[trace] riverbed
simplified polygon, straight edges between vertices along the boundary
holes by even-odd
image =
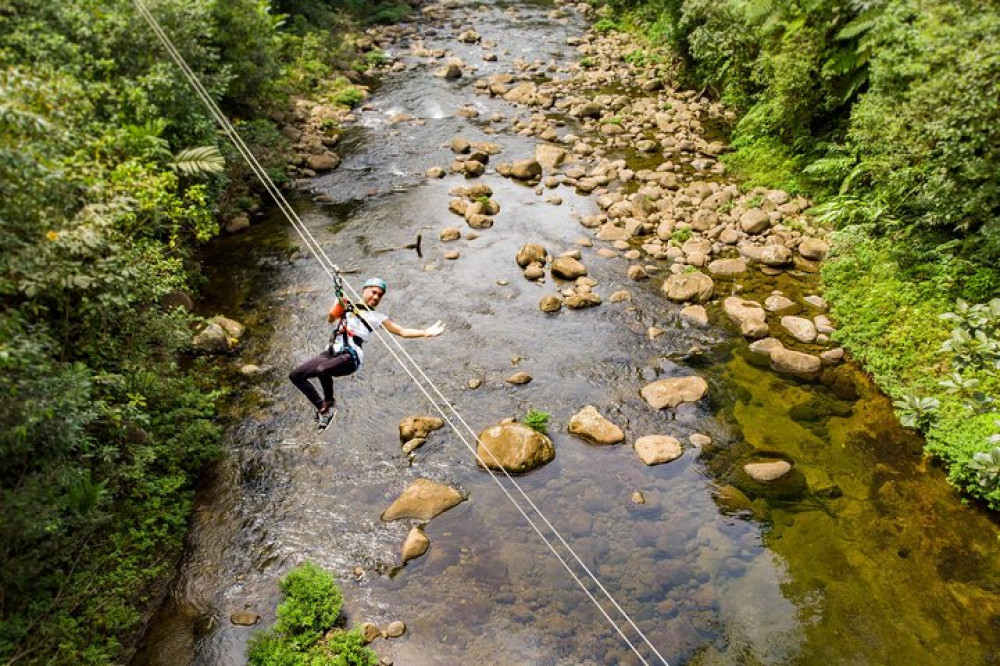
[[[512,70],[516,60],[567,63],[581,59],[566,39],[581,36],[589,24],[581,15],[546,2],[453,3],[449,24],[417,23],[425,49],[446,49],[479,71],[452,81],[433,75],[441,62],[416,57],[402,45],[394,54],[408,69],[387,75],[338,145],[343,164],[292,198],[298,214],[354,285],[376,274],[390,283],[381,309],[404,326],[423,327],[442,319],[448,328],[440,338],[404,341],[408,351],[476,430],[536,409],[549,413],[555,461],[517,480],[670,664],[1000,664],[1000,531],[995,520],[958,500],[940,469],[922,457],[920,440],[898,424],[888,403],[855,367],[843,366],[839,389],[784,377],[757,362],[716,301],[708,304],[709,324],[693,325],[659,290],[664,274],[639,282],[626,278],[627,261],[577,243],[593,234],[578,221],[599,211],[593,198],[568,187],[536,189],[496,175],[494,163],[531,158],[537,139],[510,132],[510,120],[532,112],[474,92],[475,78]],[[335,427],[317,436],[308,402],[286,381],[287,371],[323,348],[332,287],[320,264],[305,252],[276,209],[244,233],[219,239],[209,251],[204,312],[227,314],[248,323],[250,334],[232,368],[251,362],[270,371],[241,380],[232,401],[226,458],[206,474],[179,576],[133,664],[242,664],[252,631],[273,622],[280,576],[307,559],[335,572],[342,584],[350,623],[405,621],[405,636],[371,644],[379,655],[401,666],[440,664],[623,664],[640,663],[453,433],[440,429],[411,458],[401,450],[397,425],[406,416],[432,413],[422,394],[379,343],[371,344],[360,376],[336,381],[339,412]],[[513,258],[524,243],[541,243],[554,255],[577,248],[604,302],[596,308],[542,313],[537,302],[557,286],[526,281]],[[401,567],[398,554],[411,522],[380,522],[381,512],[417,477],[457,487],[470,499],[426,524],[429,552]],[[441,228],[465,225],[448,210],[450,189],[475,182],[488,183],[501,209],[493,226],[446,245],[437,239]],[[801,488],[734,504],[727,493],[745,462],[761,455],[792,460]],[[789,270],[726,283],[731,293],[760,300],[777,288],[796,301],[821,292],[817,274]],[[449,165],[454,136],[502,145],[483,177],[425,178],[428,167]],[[676,409],[652,410],[638,391],[656,378],[691,374],[707,379],[708,397]],[[627,433],[624,445],[596,447],[566,433],[569,419],[590,404]],[[630,444],[648,434],[671,434],[686,445],[683,456],[670,464],[646,467]],[[460,43],[454,36],[470,26],[496,45],[497,62],[483,61],[481,45]],[[234,626],[229,614],[246,608],[263,616],[257,627]],[[509,385],[504,379],[520,370],[534,377],[527,385]],[[478,119],[454,115],[466,105],[476,106]],[[607,296],[622,289],[632,298],[612,303]],[[691,434],[708,435],[711,444],[691,445]],[[422,235],[421,252],[405,248]]]

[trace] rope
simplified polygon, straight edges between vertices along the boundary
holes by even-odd
[[[550,531],[607,599],[664,666],[670,665],[623,608],[581,559],[561,534],[509,473],[452,404],[405,349],[399,341],[376,330],[375,334],[436,410],[449,425],[509,500],[537,534],[588,598],[642,663],[648,666],[648,661],[590,590],[551,541],[481,456],[452,419],[448,412],[463,426]],[[134,0],[135,6],[213,117],[275,201],[294,229],[335,285],[344,285],[357,300],[361,301],[360,295],[341,273],[271,179],[188,65],[142,0]],[[434,395],[425,387],[424,382],[433,390]]]

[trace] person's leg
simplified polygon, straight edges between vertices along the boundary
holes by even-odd
[[[333,377],[337,377],[349,375],[356,370],[356,366],[352,356],[347,353],[343,353],[336,356],[326,356],[325,360],[317,365],[316,372],[323,390],[324,396],[324,405],[331,404],[334,402],[333,391]]]
[[[331,360],[328,355],[324,354],[310,359],[296,368],[289,375],[289,379],[306,397],[315,407],[317,410],[321,409],[323,402],[314,386],[308,379],[319,376],[318,369],[323,363]],[[324,384],[324,391],[327,389]]]

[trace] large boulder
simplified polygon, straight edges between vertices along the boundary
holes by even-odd
[[[662,435],[648,435],[636,440],[634,447],[641,461],[648,466],[670,462],[680,457],[683,452],[681,443],[673,437]]]
[[[550,269],[553,276],[565,280],[575,280],[580,277],[587,275],[587,269],[582,263],[573,257],[565,256],[561,256],[554,259],[551,265]]]
[[[572,417],[568,429],[569,433],[581,437],[594,444],[603,445],[617,444],[625,439],[624,432],[616,425],[612,423],[600,414],[594,406],[588,405]]]
[[[521,423],[502,423],[489,428],[479,434],[478,456],[480,461],[476,464],[493,469],[503,469],[510,473],[523,473],[544,465],[555,458],[555,450],[552,441],[545,435]]]
[[[409,518],[423,520],[429,520],[455,506],[466,499],[458,490],[435,482],[428,479],[417,479],[406,488],[403,492],[381,516],[382,521],[390,521]]]
[[[641,389],[641,394],[644,400],[654,409],[673,408],[684,402],[696,402],[704,396],[708,389],[707,383],[703,378],[696,376],[687,376],[661,379],[648,384]]]
[[[662,290],[668,298],[675,301],[684,302],[690,301],[699,303],[709,301],[714,291],[714,284],[711,278],[703,273],[695,271],[672,275],[663,283]]]

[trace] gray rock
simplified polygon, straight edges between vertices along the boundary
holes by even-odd
[[[571,418],[568,429],[569,433],[583,438],[591,443],[601,445],[609,445],[619,443],[625,439],[623,431],[600,414],[594,406],[588,405]]]

